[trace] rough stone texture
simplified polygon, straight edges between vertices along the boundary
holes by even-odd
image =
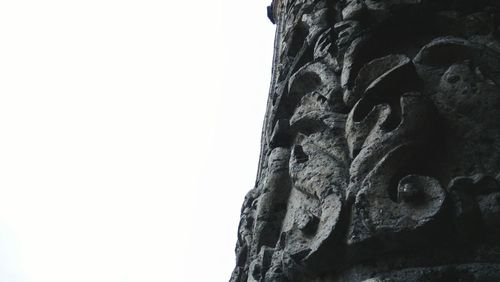
[[[236,249],[237,261],[230,281],[500,281],[500,0],[273,0],[267,14],[277,26],[272,82],[262,137],[262,148],[256,184],[246,197],[243,205]]]

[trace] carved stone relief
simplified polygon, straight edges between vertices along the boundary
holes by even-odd
[[[272,14],[277,25],[274,72],[263,131],[261,160],[255,188],[248,193],[243,205],[236,249],[237,263],[230,281],[500,281],[500,5],[496,1],[350,0],[274,0]]]

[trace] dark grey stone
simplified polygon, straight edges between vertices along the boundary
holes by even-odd
[[[262,146],[256,185],[244,199],[236,249],[236,266],[230,281],[500,281],[500,3],[492,0],[337,0],[274,0],[268,10],[270,19],[276,23],[275,57],[268,106],[263,128]]]

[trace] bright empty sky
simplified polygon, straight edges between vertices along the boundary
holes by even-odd
[[[260,136],[271,72],[274,27],[266,18],[266,7],[271,0],[178,0],[115,0],[55,1],[17,0],[0,2],[0,282],[84,282],[227,281],[235,264],[234,251],[241,205],[246,192],[253,187],[259,154]]]

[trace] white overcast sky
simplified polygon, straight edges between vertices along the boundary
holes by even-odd
[[[271,0],[31,0],[0,0],[0,282],[84,282],[227,281],[235,264],[234,251],[241,205],[245,194],[254,184],[259,152],[260,135],[271,73],[274,26],[266,19],[266,7]]]

